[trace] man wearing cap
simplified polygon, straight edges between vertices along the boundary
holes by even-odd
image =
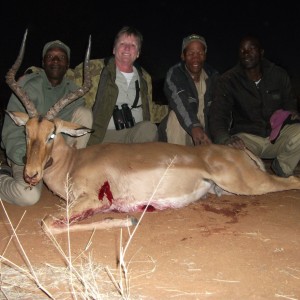
[[[297,100],[293,92],[290,80],[286,71],[263,57],[264,51],[258,38],[254,36],[247,35],[240,40],[239,51],[239,63],[220,77],[209,115],[209,124],[213,142],[232,146],[241,149],[247,148],[262,159],[273,159],[271,167],[275,174],[282,177],[287,177],[293,174],[300,158],[300,133],[299,114],[297,110]]]
[[[19,84],[25,91],[39,113],[43,115],[62,97],[79,88],[74,82],[66,78],[65,75],[69,67],[70,55],[70,48],[61,41],[57,40],[48,43],[44,46],[42,54],[42,68],[36,72],[22,76],[19,80]],[[3,165],[0,166],[0,198],[12,204],[17,204],[22,206],[35,204],[39,200],[42,187],[42,183],[29,189],[24,188],[29,185],[23,179],[24,162],[26,151],[26,144],[24,126],[17,127],[10,117],[6,115],[4,121],[2,132],[2,146],[5,150],[9,166]],[[84,106],[84,99],[81,98],[64,107],[56,116],[66,121],[78,123],[89,128],[92,126],[92,111]],[[12,93],[8,103],[7,110],[11,111],[26,112],[19,99]],[[81,149],[86,146],[90,136],[86,135],[78,138],[66,137],[67,143]]]
[[[211,144],[208,127],[207,116],[212,98],[212,91],[215,85],[218,76],[218,72],[206,63],[207,44],[203,36],[192,34],[183,39],[181,55],[181,61],[169,69],[165,78],[164,89],[165,94],[168,100],[169,108],[169,113],[159,125],[159,140],[171,143],[185,145],[192,145]]]

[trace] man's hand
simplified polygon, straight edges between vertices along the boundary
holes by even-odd
[[[224,143],[227,145],[233,147],[237,149],[241,149],[242,150],[246,148],[245,144],[242,139],[237,136],[232,136]]]
[[[211,141],[202,128],[198,127],[194,127],[193,129],[192,127],[192,138],[195,146],[202,145],[207,145],[212,143]]]

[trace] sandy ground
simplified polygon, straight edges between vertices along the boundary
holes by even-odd
[[[286,299],[300,299],[300,191],[289,191],[253,197],[225,196],[219,197],[212,195],[180,210],[167,210],[146,213],[134,234],[125,255],[130,283],[128,298],[133,299]],[[39,203],[31,207],[19,207],[3,203],[14,227],[26,212],[16,232],[22,246],[34,270],[40,270],[50,265],[56,267],[65,265],[63,257],[54,245],[41,229],[40,221],[46,214],[56,211],[62,202],[44,187],[42,198]],[[111,271],[118,270],[121,235],[124,246],[128,238],[127,229],[98,230],[92,235],[91,231],[70,233],[70,247],[74,264],[80,263],[79,257],[89,257],[98,268],[108,267]],[[3,209],[0,207],[0,250],[4,257],[21,266],[27,265],[15,238],[9,243],[12,232]],[[8,284],[10,274],[2,263],[0,271],[1,275],[1,289],[8,295],[14,284],[19,286],[20,299],[48,299],[33,283],[29,293],[27,287],[21,287],[25,280],[15,280]],[[101,283],[107,283],[106,287],[100,288],[101,299],[121,299],[105,271],[102,271]],[[73,299],[68,284],[62,286],[49,288],[54,299]],[[84,223],[100,220],[107,217],[124,218],[126,214],[111,213],[96,215]],[[68,253],[67,233],[55,237],[63,250]],[[47,287],[49,283],[44,284],[42,279],[49,276],[39,276],[41,283]],[[135,217],[140,218],[142,213],[135,213]],[[15,293],[7,299],[16,299]],[[4,295],[0,293],[0,299],[6,299]]]

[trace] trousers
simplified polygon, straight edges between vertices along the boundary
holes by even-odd
[[[127,128],[120,130],[107,130],[103,140],[102,143],[136,143],[153,142],[158,140],[158,136],[157,127],[156,125],[149,121],[143,121],[133,125],[135,126],[131,128]]]
[[[274,144],[270,142],[269,137],[266,138],[250,134],[244,133],[239,133],[235,135],[241,138],[244,142],[247,148],[253,152],[254,154],[263,159],[275,159],[279,165],[281,169],[286,176],[290,176],[293,175],[295,169],[299,162],[300,158],[300,123],[295,123],[297,124],[286,125],[282,128],[279,135]]]
[[[174,111],[172,109],[169,114],[169,115],[166,128],[167,142],[170,143],[175,144],[192,146],[194,145],[192,137],[184,130],[180,124]]]

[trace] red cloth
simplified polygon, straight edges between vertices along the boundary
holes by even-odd
[[[270,141],[274,141],[278,136],[282,128],[283,124],[286,120],[291,114],[291,113],[292,112],[281,109],[277,110],[271,115],[270,122],[272,130],[269,137]]]

